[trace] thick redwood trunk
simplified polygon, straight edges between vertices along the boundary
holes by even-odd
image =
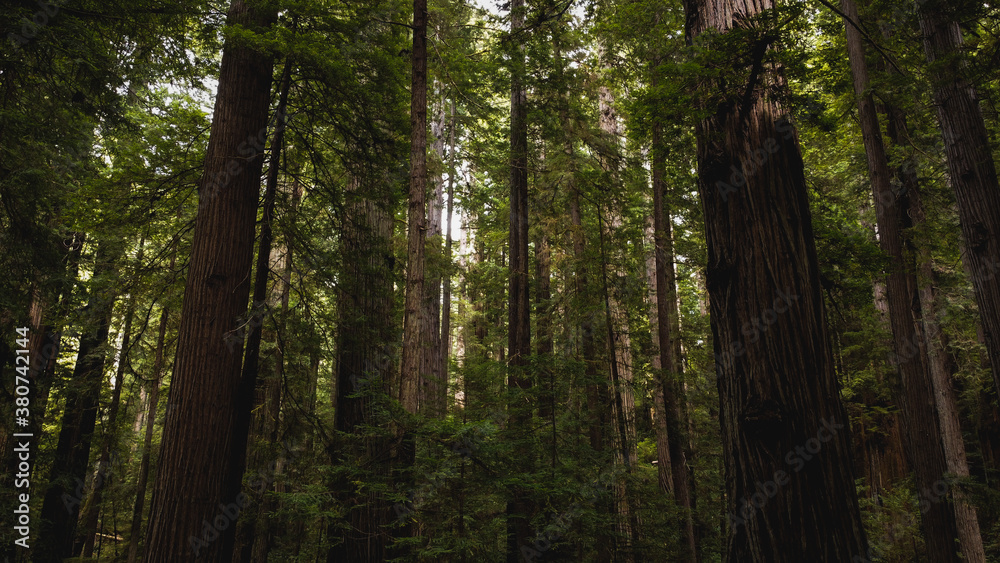
[[[196,556],[207,562],[228,562],[232,556],[236,527],[234,522],[247,498],[241,490],[248,414],[252,406],[241,383],[243,332],[250,290],[250,277],[263,155],[263,139],[266,135],[273,63],[271,56],[244,44],[227,41],[223,54],[217,96],[199,198],[199,205],[179,330],[177,358],[170,391],[170,403],[163,434],[163,449],[154,489],[144,561],[151,563],[186,560]],[[259,31],[267,30],[276,16],[273,8],[252,0],[232,0],[226,22]]]
[[[419,407],[422,359],[427,343],[427,335],[423,333],[423,310],[425,271],[425,249],[427,166],[427,0],[413,0],[413,40],[411,56],[410,159],[407,224],[407,255],[400,379],[398,386],[398,400],[408,413],[415,414]],[[404,425],[399,428],[400,444],[396,452],[397,487],[405,489],[413,481],[409,472],[415,461],[415,438],[410,429]],[[397,531],[397,536],[404,537],[412,534],[412,527],[408,519]]]
[[[408,239],[401,382],[399,400],[409,412],[416,413],[418,406],[421,363],[426,336],[422,336],[425,265],[426,192],[427,180],[427,40],[426,36],[427,16],[427,0],[414,0],[411,99],[411,142],[408,217]]]
[[[826,320],[802,160],[794,129],[785,119],[785,110],[767,93],[785,88],[775,64],[764,61],[770,47],[764,38],[747,47],[750,84],[709,85],[702,91],[711,114],[697,125],[699,188],[705,217],[708,252],[707,280],[718,381],[729,520],[727,560],[742,562],[850,561],[854,556],[866,556],[867,546],[854,484],[847,415],[840,400]],[[689,0],[686,6],[689,39],[713,28],[724,34],[774,6],[771,2]],[[733,74],[746,75],[748,69],[738,62]]]

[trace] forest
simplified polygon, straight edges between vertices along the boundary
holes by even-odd
[[[1000,562],[1000,6],[985,0],[0,0],[0,557],[5,562],[274,562],[617,563]]]

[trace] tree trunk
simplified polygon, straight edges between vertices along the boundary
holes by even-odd
[[[511,399],[508,410],[510,418],[508,426],[515,441],[522,440],[529,445],[532,411],[528,397],[532,383],[527,372],[528,358],[530,353],[529,244],[528,198],[527,93],[524,84],[525,59],[522,34],[525,26],[525,0],[512,0],[510,4],[511,22],[511,35],[519,37],[520,46],[513,62],[511,78],[510,183],[508,328],[508,383]],[[520,561],[522,549],[529,549],[531,505],[526,492],[521,487],[512,486],[507,506],[507,562],[514,563]],[[524,474],[530,471],[533,454],[530,450],[522,452],[512,470],[516,473]]]
[[[612,415],[615,423],[614,442],[614,455],[616,463],[623,468],[624,474],[615,480],[616,505],[620,518],[618,526],[625,543],[619,541],[616,551],[616,559],[622,559],[628,563],[635,561],[635,551],[640,539],[639,502],[628,486],[637,458],[634,430],[634,401],[631,391],[630,370],[626,367],[631,355],[627,352],[629,339],[616,330],[616,325],[627,327],[620,315],[620,304],[611,300],[608,279],[607,257],[604,236],[604,226],[601,220],[600,231],[601,270],[607,335],[608,357],[611,378],[609,387],[612,394]]]
[[[362,189],[356,184],[347,194],[342,242],[344,271],[340,282],[336,410],[336,429],[346,435],[341,453],[342,464],[363,469],[365,474],[339,483],[337,492],[346,508],[349,527],[344,533],[344,541],[330,549],[327,560],[331,563],[343,561],[384,561],[392,538],[388,527],[392,520],[391,504],[377,486],[389,486],[391,440],[371,429],[386,426],[389,422],[378,414],[387,410],[386,401],[395,366],[393,344],[397,334],[393,320],[392,247],[393,213],[379,202],[387,198],[371,198],[372,186]],[[354,479],[364,480],[368,485],[359,491]]]
[[[452,342],[451,337],[452,278],[453,256],[452,224],[454,207],[454,182],[457,171],[455,163],[455,135],[456,125],[455,116],[456,106],[453,99],[451,106],[451,114],[449,134],[449,163],[448,172],[449,176],[447,192],[448,196],[445,249],[441,329],[440,344],[441,358],[440,362],[443,381],[440,400],[442,405],[447,405],[449,374],[449,362]]]
[[[169,316],[168,308],[163,308],[160,316],[156,344],[152,380],[147,383],[149,387],[141,461],[137,478],[135,499],[130,530],[130,538],[128,554],[128,563],[135,563],[139,556],[139,545],[142,533],[142,522],[151,457],[152,443],[158,403],[160,382],[163,368],[166,332]],[[172,257],[170,270],[174,267],[176,257]]]
[[[681,381],[682,366],[679,351],[679,331],[671,219],[665,208],[665,151],[660,145],[660,126],[655,126],[653,136],[653,158],[652,167],[654,241],[657,317],[658,359],[662,370],[660,374],[657,394],[662,397],[664,425],[667,433],[672,487],[675,502],[684,514],[684,536],[687,551],[684,558],[695,563],[698,559],[697,544],[694,528],[692,498],[692,484],[689,478],[687,455],[682,424],[685,419],[681,407],[681,402],[687,400],[683,397]]]
[[[664,402],[663,387],[658,381],[654,380],[652,386],[654,410],[654,418],[653,423],[656,439],[657,461],[657,481],[661,492],[673,496],[673,488],[669,442]],[[654,245],[654,251],[647,254],[646,261],[646,273],[648,289],[648,296],[651,339],[651,366],[654,374],[662,371],[662,365],[659,352],[658,323],[658,304],[657,293],[658,289],[655,260],[655,249],[653,220],[651,216],[647,224],[647,243]]]
[[[628,487],[629,476],[636,464],[637,457],[636,446],[635,417],[630,329],[625,307],[617,292],[609,288],[607,251],[604,239],[605,233],[603,226],[600,232],[601,238],[602,278],[605,302],[611,384],[610,389],[613,394],[612,415],[616,423],[614,436],[616,462],[624,468],[624,476],[615,485],[618,511],[621,517],[618,524],[622,536],[627,542],[619,542],[618,557],[628,563],[635,560],[635,550],[640,538],[639,514],[639,499]],[[613,193],[619,190],[620,176],[619,171],[621,136],[613,93],[609,87],[602,85],[599,89],[599,123],[608,151],[600,157],[601,165],[611,182],[609,192]],[[616,232],[622,225],[621,212],[613,201],[608,206],[607,228],[608,234]],[[618,265],[615,269],[616,280],[624,273]],[[613,262],[619,264],[617,257]]]
[[[580,349],[585,368],[586,393],[589,442],[592,449],[597,453],[604,452],[605,432],[607,413],[608,391],[599,373],[593,325],[596,307],[590,293],[588,269],[585,253],[585,238],[582,221],[579,189],[574,182],[569,186],[570,194],[570,217],[573,230],[573,248],[576,271],[574,293],[575,291],[580,323]],[[597,547],[597,558],[599,562],[606,563],[612,561],[612,534],[605,531],[596,537]],[[597,507],[598,513],[607,514],[611,512],[611,507],[602,501]],[[572,146],[567,142],[567,154],[573,155]]]
[[[432,140],[431,147],[432,165],[429,169],[429,176],[432,186],[427,214],[424,297],[423,332],[428,346],[422,356],[420,410],[434,417],[442,417],[445,412],[446,382],[443,377],[440,348],[441,310],[441,292],[442,220],[444,200],[443,171],[446,120],[445,113],[445,100],[440,94],[440,85],[436,82],[435,101],[432,105],[433,119],[430,124]]]
[[[72,555],[73,545],[81,504],[83,500],[90,453],[100,399],[105,361],[105,353],[115,296],[112,286],[97,285],[110,283],[107,277],[114,272],[121,252],[105,242],[100,245],[96,252],[93,287],[85,312],[89,323],[83,328],[86,332],[81,338],[75,367],[67,395],[59,436],[42,507],[39,539],[34,549],[33,560],[40,563],[57,562]]]
[[[929,247],[923,243],[917,250],[917,264],[916,281],[918,290],[926,360],[933,388],[947,470],[958,477],[970,476],[964,441],[960,426],[956,393],[952,385],[952,371],[948,359],[946,338],[937,319],[936,295],[933,286],[934,276],[933,265]],[[962,490],[952,488],[952,495],[955,500],[955,514],[962,554],[966,560],[974,562],[985,562],[985,553],[975,507],[966,500]],[[920,195],[920,189],[915,167],[904,163],[893,170],[894,179],[908,197],[903,200],[910,205],[903,212],[903,216],[912,220],[912,227],[919,230],[927,222]],[[884,107],[887,120],[887,132],[892,142],[899,147],[904,145],[904,133],[907,127],[905,116],[894,106],[888,105]]]
[[[424,332],[423,310],[425,271],[425,252],[427,161],[427,0],[413,0],[413,41],[411,57],[410,166],[408,205],[407,257],[404,313],[403,342],[398,400],[408,413],[415,414],[419,407],[422,359],[428,336]],[[405,489],[412,481],[409,470],[415,462],[415,437],[405,424],[399,430],[401,434],[396,456],[397,486]],[[400,538],[413,534],[408,518],[396,533]]]
[[[131,335],[135,304],[134,296],[129,303],[124,321],[122,342],[119,352],[113,395],[108,411],[106,427],[101,440],[101,451],[92,492],[89,497],[80,518],[83,527],[82,536],[83,540],[82,551],[83,557],[92,557],[96,536],[98,530],[100,509],[103,499],[103,493],[108,484],[112,471],[111,463],[118,464],[118,454],[111,451],[116,447],[117,427],[117,419],[128,356],[131,349]],[[142,262],[142,243],[140,243],[138,263]]]
[[[828,332],[802,162],[795,133],[779,103],[764,94],[786,88],[775,66],[763,60],[769,52],[768,39],[759,37],[747,51],[753,55],[748,84],[705,85],[704,98],[712,114],[697,125],[699,188],[705,218],[708,253],[707,280],[719,392],[729,520],[727,559],[731,561],[801,562],[806,560],[843,561],[867,555],[867,543],[856,496],[845,407],[841,404]],[[772,2],[690,0],[686,5],[689,41],[712,28],[725,35],[754,16],[775,8]],[[738,75],[748,71],[741,65],[732,69]]]
[[[542,389],[539,402],[539,417],[544,423],[551,426],[550,431],[544,441],[545,448],[551,456],[551,465],[554,470],[557,463],[557,434],[555,404],[555,386],[554,373],[550,363],[554,352],[554,342],[552,326],[551,299],[551,251],[547,235],[541,234],[535,239],[535,269],[537,289],[535,297],[536,322],[537,324],[536,353],[542,363],[537,375],[539,384]]]
[[[426,37],[427,11],[426,0],[414,0],[411,100],[411,143],[408,218],[408,243],[402,360],[402,380],[400,386],[400,400],[407,412],[416,413],[419,391],[418,387],[421,377],[421,363],[425,338],[422,334],[423,324],[423,304],[425,265],[425,252],[427,159],[427,41]]]
[[[858,108],[858,114],[868,162],[878,225],[879,246],[890,259],[886,281],[886,295],[895,351],[894,366],[900,373],[902,385],[899,401],[908,438],[910,456],[921,501],[929,500],[929,509],[922,512],[921,525],[928,553],[934,561],[960,561],[954,505],[946,498],[928,497],[928,490],[932,496],[936,483],[943,479],[947,471],[932,383],[926,360],[922,328],[919,324],[920,310],[912,310],[919,301],[913,251],[904,243],[903,230],[908,227],[905,213],[908,194],[895,195],[890,184],[889,168],[875,106],[869,87],[868,73],[860,31],[845,21],[848,52]],[[857,23],[859,14],[853,0],[840,0],[846,18]]]
[[[270,149],[258,249],[255,266],[251,313],[241,374],[241,400],[252,402],[253,407],[237,421],[236,434],[244,437],[241,455],[238,443],[234,450],[251,469],[259,470],[270,461],[261,459],[267,455],[250,440],[273,441],[272,436],[277,430],[277,415],[272,416],[271,404],[280,405],[281,383],[274,372],[260,379],[260,352],[264,324],[274,311],[274,300],[269,298],[268,283],[272,263],[276,258],[272,253],[273,233],[273,222],[282,153],[284,149],[284,120],[291,81],[291,63],[287,58],[283,66],[278,103],[275,114],[275,129]],[[249,561],[255,542],[256,527],[263,525],[263,491],[249,498],[248,514],[238,520],[234,552],[234,562]]]
[[[223,53],[218,90],[199,198],[199,206],[180,322],[176,363],[170,390],[170,407],[165,422],[161,460],[155,483],[144,562],[153,563],[199,558],[209,562],[228,562],[232,557],[236,528],[234,522],[247,498],[241,491],[245,459],[246,425],[252,401],[241,381],[243,334],[250,290],[250,276],[263,155],[263,139],[266,135],[273,61],[271,56],[242,43],[228,41]],[[232,0],[226,22],[259,31],[266,30],[276,18],[275,8],[244,0]],[[248,138],[258,146],[248,147]]]
[[[943,0],[917,1],[926,57],[929,63],[935,105],[948,164],[949,178],[956,198],[964,241],[968,252],[963,254],[975,293],[981,317],[995,385],[1000,394],[1000,284],[996,281],[1000,270],[1000,186],[983,116],[975,88],[964,76],[967,66],[962,53],[963,38],[958,23],[951,18],[952,7]]]

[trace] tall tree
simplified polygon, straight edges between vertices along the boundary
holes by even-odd
[[[702,41],[704,32],[717,30],[716,40],[734,52],[727,78],[739,77],[740,85],[715,83],[699,92],[708,115],[697,124],[699,192],[705,217],[708,252],[707,280],[719,392],[729,520],[727,561],[790,561],[815,559],[845,562],[868,553],[855,489],[846,414],[839,396],[827,326],[801,156],[796,135],[774,93],[783,89],[778,66],[765,58],[776,49],[772,44],[778,17],[771,2],[688,0],[685,5],[689,41]],[[733,33],[737,28],[756,30],[748,35]]]
[[[899,396],[909,445],[909,456],[915,472],[917,490],[933,490],[934,484],[943,478],[947,470],[937,409],[924,346],[918,346],[924,353],[909,358],[904,352],[916,343],[922,344],[923,332],[913,308],[919,306],[915,259],[912,247],[905,244],[903,230],[906,226],[904,198],[909,198],[908,193],[897,197],[891,188],[888,161],[873,97],[869,89],[868,71],[860,31],[854,27],[858,20],[858,10],[853,0],[841,0],[845,22],[847,46],[863,141],[867,158],[877,218],[879,246],[889,258],[886,281],[886,294],[890,324],[896,355],[896,367],[901,374],[902,392]],[[935,561],[959,561],[958,543],[959,535],[954,505],[946,498],[941,502],[932,503],[921,519],[927,550]],[[961,542],[977,552],[971,545],[978,542],[981,555],[981,541],[968,532]]]
[[[80,342],[76,363],[69,386],[54,458],[51,467],[41,513],[40,540],[33,554],[33,560],[40,562],[58,561],[71,556],[87,475],[87,471],[101,393],[106,355],[106,348],[117,289],[108,278],[116,271],[116,264],[121,257],[120,244],[105,241],[100,244],[95,252],[94,284],[85,312],[86,324]]]
[[[141,531],[146,496],[146,492],[152,456],[152,445],[164,359],[166,340],[167,325],[169,318],[169,308],[163,307],[161,312],[158,324],[152,373],[152,379],[144,382],[150,387],[146,395],[146,412],[142,446],[139,470],[136,482],[136,496],[133,508],[131,531],[128,552],[128,563],[134,563],[138,560],[140,553],[139,545],[142,535]],[[172,256],[171,270],[175,264]]]
[[[111,477],[113,456],[118,455],[113,451],[117,446],[117,420],[125,374],[131,348],[132,327],[135,310],[135,298],[131,297],[127,305],[122,332],[122,341],[119,349],[111,403],[108,408],[107,420],[103,427],[99,459],[92,489],[80,517],[82,544],[82,555],[89,558],[93,555],[104,491]],[[143,242],[140,242],[137,261],[141,263]],[[74,552],[81,551],[74,548]]]
[[[408,202],[407,258],[401,380],[399,392],[400,401],[409,412],[414,413],[417,409],[422,356],[425,339],[423,332],[423,304],[425,264],[427,161],[427,0],[413,0],[413,45],[411,53],[411,107],[410,112],[411,138],[409,198]]]
[[[422,359],[427,341],[423,317],[425,270],[427,155],[427,0],[413,0],[410,108],[410,160],[407,219],[407,253],[400,379],[398,389],[398,399],[407,413],[415,414],[419,407]],[[416,456],[415,436],[404,422],[397,457],[397,479],[401,485],[410,481],[407,473],[413,466]],[[407,520],[397,534],[405,537],[413,532],[412,524]]]
[[[665,148],[660,145],[662,132],[660,126],[654,126],[653,136],[652,173],[656,306],[656,328],[658,359],[661,370],[656,392],[662,399],[662,408],[658,415],[663,421],[667,435],[669,454],[670,475],[675,502],[684,512],[684,533],[688,560],[697,561],[697,547],[692,510],[692,485],[688,478],[687,459],[683,440],[681,403],[684,399],[680,377],[682,370],[679,348],[679,326],[676,299],[674,259],[671,217],[666,213]]]
[[[247,311],[255,226],[263,160],[262,149],[247,148],[247,142],[266,135],[274,58],[244,37],[231,36],[224,46],[216,101],[203,174],[199,189],[199,204],[181,314],[176,363],[170,390],[170,403],[163,434],[163,450],[154,488],[144,562],[179,561],[196,556],[206,561],[228,563],[232,556],[236,526],[232,525],[247,497],[241,491],[246,437],[234,435],[252,406],[240,392],[243,343],[239,330]],[[267,30],[276,19],[277,6],[261,0],[231,0],[226,24],[258,32]]]
[[[533,386],[526,368],[531,351],[530,328],[529,267],[529,243],[527,90],[524,84],[525,58],[523,47],[523,35],[525,31],[525,0],[512,0],[510,4],[510,37],[515,43],[515,55],[511,70],[510,123],[510,181],[509,239],[508,338],[508,386],[511,393],[509,406],[510,416],[509,429],[519,434],[527,433],[531,426],[532,410],[526,405],[527,391]],[[522,556],[521,549],[528,543],[530,532],[530,502],[522,487],[515,485],[511,487],[507,508],[507,563],[517,563]],[[531,453],[518,456],[519,461],[513,465],[519,473],[530,470]]]
[[[976,89],[966,77],[968,66],[963,53],[963,40],[961,28],[955,18],[953,6],[944,0],[916,1],[925,53],[929,66],[935,107],[948,164],[949,178],[957,201],[963,237],[968,252],[963,254],[978,304],[995,385],[1000,395],[1000,284],[996,281],[1000,273],[1000,186],[990,141]]]
[[[392,214],[384,201],[389,198],[377,197],[375,182],[352,180],[352,187],[348,190],[343,232],[343,271],[339,308],[336,413],[336,427],[345,437],[341,463],[348,467],[364,468],[367,472],[359,478],[345,479],[339,492],[347,509],[347,528],[343,533],[343,541],[332,548],[327,559],[330,563],[342,561],[385,561],[391,538],[389,526],[395,513],[379,485],[388,485],[391,438],[376,429],[387,426],[383,416],[395,366],[393,347],[397,333],[393,311],[392,278],[393,260],[391,242],[393,227]],[[363,480],[367,486],[358,487],[357,482]]]
[[[259,377],[261,348],[265,318],[273,315],[277,299],[268,299],[269,294],[280,296],[280,292],[269,291],[268,285],[274,259],[273,252],[273,224],[285,135],[288,99],[291,83],[292,63],[287,58],[283,65],[278,102],[275,112],[275,128],[271,144],[265,186],[259,242],[254,273],[251,317],[248,323],[245,352],[241,374],[241,401],[253,402],[253,410],[239,413],[245,418],[238,419],[236,428],[237,442],[235,448],[240,448],[239,437],[244,437],[242,446],[248,463],[259,466],[262,462],[258,449],[249,443],[250,436],[272,442],[278,426],[277,413],[280,403],[281,382],[276,371],[263,378]],[[234,557],[234,561],[247,561],[254,549],[256,528],[263,519],[263,499],[259,497],[253,500],[252,516],[239,520]]]

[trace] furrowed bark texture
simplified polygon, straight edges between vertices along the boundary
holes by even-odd
[[[697,125],[699,187],[705,219],[708,250],[707,280],[718,380],[729,521],[727,560],[737,562],[851,561],[854,556],[867,556],[867,545],[856,496],[845,408],[841,404],[828,332],[802,161],[794,129],[784,118],[785,110],[765,92],[785,88],[776,68],[764,60],[769,48],[767,38],[758,36],[743,52],[747,58],[736,59],[730,73],[742,82],[704,89],[704,104],[712,114]],[[774,7],[770,0],[687,0],[687,34],[692,41],[711,28],[723,33],[718,41],[732,40],[728,30],[751,25],[748,20]]]
[[[982,111],[975,88],[963,75],[967,66],[961,52],[963,40],[958,23],[952,19],[950,3],[944,0],[926,0],[917,4],[926,57],[930,65],[934,100],[948,164],[949,176],[958,206],[962,232],[967,251],[963,254],[978,304],[995,385],[1000,394],[1000,283],[996,280],[1000,274],[1000,186]]]
[[[230,39],[224,47],[216,102],[199,197],[199,206],[180,321],[177,354],[163,436],[163,450],[154,489],[144,560],[148,563],[171,562],[199,557],[202,561],[219,562],[231,560],[236,527],[231,516],[247,498],[241,491],[246,436],[237,436],[237,427],[252,405],[241,396],[241,374],[244,328],[250,289],[250,276],[264,143],[266,137],[273,58],[244,44]],[[277,16],[256,2],[232,0],[227,22],[258,30],[266,29]],[[229,521],[220,531],[215,521]]]
[[[402,379],[400,385],[400,401],[408,412],[415,413],[418,407],[420,372],[424,341],[421,335],[423,326],[422,317],[423,309],[426,213],[425,207],[427,176],[427,98],[427,41],[426,37],[427,15],[426,0],[414,0],[411,100],[411,135],[410,178],[408,212],[408,240],[402,360]]]
[[[910,221],[904,212],[910,195],[893,193],[887,158],[873,98],[870,92],[867,66],[860,32],[849,23],[845,22],[848,53],[858,109],[858,113],[871,181],[878,225],[879,246],[889,259],[886,281],[886,293],[895,352],[894,363],[900,374],[902,387],[899,399],[918,491],[933,491],[935,483],[943,479],[947,470],[932,381],[928,367],[920,316],[914,252],[904,241],[904,230]],[[929,556],[936,561],[959,561],[958,536],[954,506],[946,496],[930,504],[927,511],[922,511],[921,526]],[[856,22],[859,17],[854,0],[840,0],[845,16]]]
[[[424,297],[427,161],[427,0],[413,0],[413,39],[411,59],[410,164],[407,222],[407,255],[400,379],[398,386],[398,400],[407,413],[415,414],[419,408],[422,356],[426,352],[427,337],[423,332],[423,301]],[[397,487],[408,488],[411,479],[409,473],[416,459],[415,438],[405,423],[398,429],[401,441],[396,453]],[[409,536],[413,530],[408,521],[396,531],[399,537]]]
[[[692,510],[692,495],[681,423],[684,419],[681,407],[683,396],[681,381],[681,360],[679,352],[679,315],[677,311],[671,217],[665,212],[665,160],[663,152],[657,146],[661,132],[658,127],[654,131],[654,148],[652,170],[654,241],[656,291],[658,354],[662,372],[658,392],[663,402],[662,411],[663,424],[667,433],[671,478],[675,503],[684,511],[684,535],[687,552],[684,557],[689,561],[697,561],[697,547]]]
[[[523,82],[524,51],[522,47],[512,69],[510,146],[511,150],[510,181],[508,327],[508,384],[512,399],[509,408],[511,432],[520,435],[530,433],[532,412],[526,393],[531,387],[531,381],[526,372],[530,350],[529,254],[527,142],[527,92]],[[507,508],[507,563],[517,563],[522,558],[521,549],[529,543],[530,530],[529,521],[531,508],[526,492],[515,486],[511,488]],[[511,35],[520,43],[525,23],[525,0],[511,0]],[[515,467],[518,472],[528,471],[533,454],[526,451]]]

